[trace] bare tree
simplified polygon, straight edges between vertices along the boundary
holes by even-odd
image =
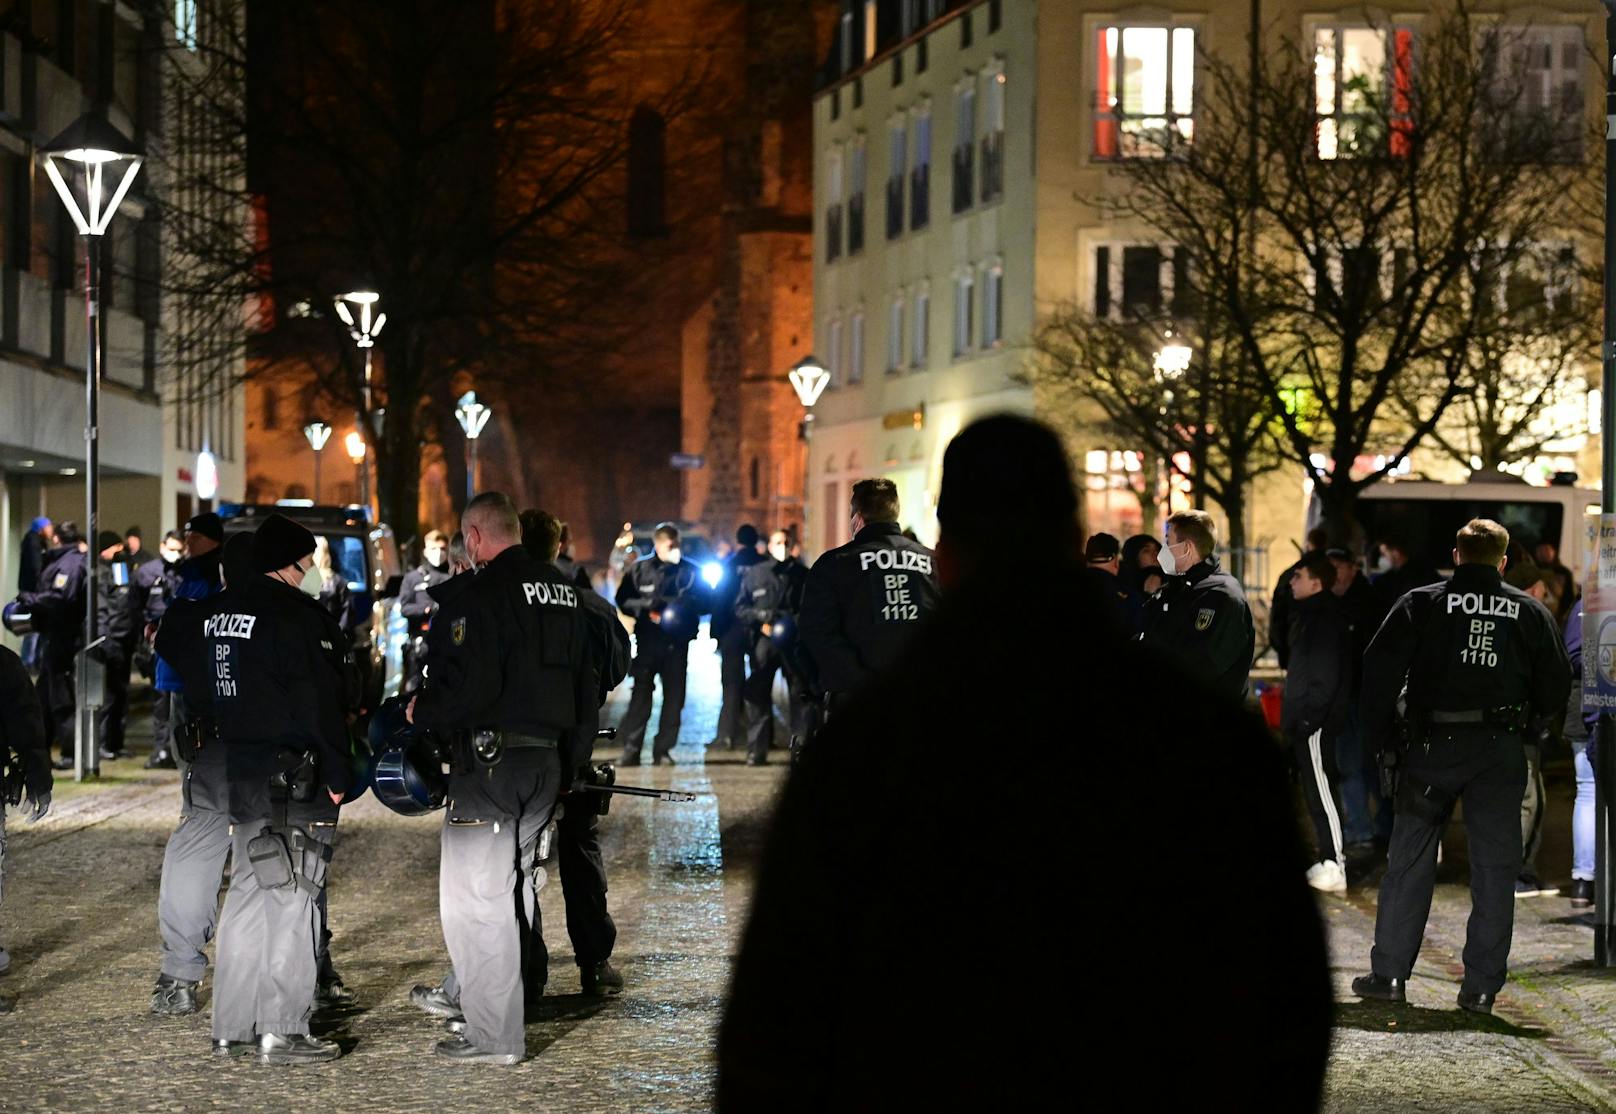
[[[357,413],[377,467],[380,511],[405,537],[414,531],[422,443],[452,430],[451,401],[473,375],[480,391],[559,400],[610,388],[591,372],[590,354],[631,325],[625,313],[656,240],[632,240],[622,213],[635,108],[665,122],[683,113],[700,75],[648,94],[621,72],[615,53],[631,25],[628,0],[351,0],[340,5],[298,0],[251,5],[246,19],[206,18],[207,10],[238,14],[243,0],[205,0],[200,39],[167,69],[188,126],[172,130],[173,200],[164,207],[165,232],[175,245],[164,288],[223,321],[247,306],[252,323],[249,376],[313,375],[323,394]],[[363,287],[381,292],[388,325],[376,338],[374,381],[367,391],[361,355],[332,311],[332,295]],[[217,347],[223,329],[177,330],[169,362],[193,391],[231,362]],[[257,218],[250,227],[215,216],[250,205]],[[248,97],[228,95],[245,79]]]
[[[1165,129],[1140,141],[1160,156],[1118,162],[1119,187],[1105,204],[1110,217],[1181,246],[1195,262],[1200,289],[1243,354],[1239,381],[1260,391],[1284,453],[1305,470],[1335,530],[1350,532],[1358,494],[1393,470],[1440,426],[1456,401],[1467,396],[1478,365],[1478,345],[1505,345],[1514,325],[1476,290],[1480,271],[1513,267],[1568,235],[1567,220],[1593,209],[1578,198],[1595,185],[1582,164],[1583,106],[1580,97],[1520,98],[1528,28],[1484,29],[1461,4],[1428,14],[1417,29],[1388,24],[1347,46],[1342,32],[1323,29],[1311,43],[1286,40],[1251,67],[1205,56],[1192,143]]]

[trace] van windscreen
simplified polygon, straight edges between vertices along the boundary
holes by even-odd
[[[1379,543],[1393,539],[1403,542],[1412,560],[1443,569],[1453,567],[1452,552],[1457,531],[1471,519],[1484,518],[1501,523],[1509,532],[1512,540],[1521,542],[1529,554],[1537,544],[1547,541],[1563,550],[1563,507],[1559,502],[1474,499],[1361,499],[1356,508],[1372,561]]]

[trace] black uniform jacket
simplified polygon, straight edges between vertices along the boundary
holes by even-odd
[[[1115,611],[1123,630],[1136,630],[1139,622],[1143,602],[1138,594],[1128,587],[1120,576],[1098,566],[1086,565],[1081,569],[1081,576],[1092,591],[1105,599]]]
[[[133,569],[121,561],[97,564],[98,588],[98,632],[108,640],[103,645],[104,652],[110,655],[126,656],[131,649],[143,625],[138,602],[139,594],[133,579]]]
[[[1255,649],[1254,625],[1242,587],[1233,576],[1221,570],[1215,557],[1204,559],[1181,576],[1168,577],[1166,584],[1144,604],[1142,642],[1177,660],[1186,671],[1203,679],[1211,689],[1231,699],[1243,701]]]
[[[277,748],[311,751],[318,757],[320,782],[339,793],[347,791],[350,779],[350,746],[345,715],[350,693],[343,667],[343,633],[320,603],[281,581],[255,575],[244,584],[182,610],[177,602],[170,610],[158,638],[175,622],[201,627],[201,657],[213,708],[225,741],[234,812],[237,784],[256,786],[269,776]],[[177,651],[195,667],[194,646]],[[195,688],[183,673],[187,698]],[[160,641],[158,653],[168,656]]]
[[[1089,916],[1082,895],[1049,883],[1037,848],[1106,845],[1129,873],[1184,856],[1185,902],[1216,904],[1220,912],[1197,923],[1206,953],[1263,956],[1247,976],[1219,988],[1220,1023],[1173,1047],[1171,1071],[1089,1073],[1083,1108],[1177,1110],[1203,1107],[1211,1093],[1220,1109],[1315,1110],[1330,1045],[1330,987],[1323,932],[1302,872],[1300,838],[1281,760],[1257,718],[1206,694],[1195,680],[1123,635],[1100,599],[1084,591],[1057,592],[1028,608],[1022,583],[990,571],[946,598],[920,637],[818,734],[785,784],[766,839],[718,1043],[717,1108],[728,1111],[1072,1109],[1070,1051],[1080,1041],[1090,1063],[1131,1063],[1183,975],[1168,965],[1083,961],[1077,956],[1154,955],[1182,931],[1169,919]],[[1060,784],[1027,787],[1013,822],[971,822],[977,810],[1026,772],[1004,751],[1003,740],[1045,736],[1081,707],[1084,737],[1107,741],[1105,777],[1118,785],[1146,785],[1175,825],[1140,825],[1133,793],[1091,793],[1082,808],[1062,804]],[[970,1051],[938,1069],[939,1049],[959,1048],[958,980],[938,977],[966,954],[1066,956],[1034,978],[1001,981],[992,1023],[973,1028]],[[1254,876],[1242,902],[1220,900],[1220,865],[1233,860]],[[869,986],[905,986],[901,1019],[869,1007]],[[1048,644],[1052,631],[1082,631],[1056,654],[1028,651]],[[962,887],[981,887],[970,918],[955,915]],[[1079,583],[1074,563],[1043,570],[1059,583]],[[1217,840],[1183,842],[1181,825],[1219,832]],[[1232,795],[1244,802],[1234,818],[1222,803]]]
[[[784,561],[769,560],[746,566],[733,608],[733,617],[751,631],[758,632],[763,624],[793,623],[800,610],[809,570],[799,561],[789,557]]]
[[[177,597],[180,584],[179,561],[171,564],[159,557],[139,567],[135,575],[136,590],[139,595],[139,602],[145,623],[156,623],[161,620],[169,605]]]
[[[616,595],[617,607],[636,620],[635,634],[644,642],[659,638],[688,642],[696,637],[700,627],[700,617],[710,606],[696,566],[691,562],[668,563],[654,557],[638,561],[621,580]],[[653,622],[650,617],[653,612],[660,613],[660,622]]]
[[[566,752],[563,756],[563,770],[573,770],[588,762],[592,756],[596,732],[599,728],[599,708],[627,674],[631,663],[631,645],[628,633],[614,607],[591,588],[578,588],[578,600],[588,626],[590,647],[590,668],[594,674],[596,700],[580,710],[580,722],[566,737]],[[576,585],[576,581],[558,566],[563,577]]]
[[[1570,683],[1570,665],[1557,625],[1543,605],[1521,591],[1504,583],[1496,567],[1463,563],[1448,582],[1416,588],[1399,598],[1370,644],[1364,656],[1361,707],[1366,743],[1378,750],[1394,742],[1398,697],[1406,690],[1407,713],[1414,718],[1432,711],[1469,712],[1526,704],[1535,718],[1562,714]]]
[[[1292,598],[1287,608],[1289,661],[1284,692],[1282,727],[1287,733],[1305,736],[1321,729],[1334,732],[1343,726],[1351,705],[1355,665],[1353,634],[1341,601],[1327,590],[1301,600]]]
[[[21,760],[27,792],[31,799],[51,791],[53,784],[51,757],[46,741],[41,704],[34,684],[19,657],[7,647],[0,646],[0,748],[8,749]]]
[[[936,609],[939,597],[933,551],[903,536],[896,523],[867,524],[851,542],[826,552],[815,562],[807,577],[799,618],[802,646],[817,672],[818,683],[826,692],[853,693],[899,658],[921,624]]]
[[[436,566],[424,562],[406,574],[402,581],[399,596],[401,614],[408,619],[411,635],[419,635],[424,631],[432,614],[438,606],[431,594],[431,589],[449,580],[451,575],[447,566]]]
[[[87,587],[87,557],[74,545],[62,545],[47,551],[35,590],[20,593],[18,599],[25,606],[32,608],[34,627],[46,642],[46,651],[52,663],[59,667],[70,664],[74,653],[82,646]]]
[[[714,638],[721,638],[735,624],[735,612],[743,591],[743,586],[750,570],[773,563],[770,557],[757,551],[756,547],[742,547],[729,556],[723,563],[723,575],[718,584],[713,590],[711,600],[712,616],[710,622],[710,632]]]
[[[576,587],[549,563],[538,560],[517,544],[499,553],[443,604],[434,620],[429,655],[431,664],[416,703],[415,722],[436,730],[493,729],[527,735],[557,738],[581,722],[584,710],[599,708],[598,684],[591,633]]]

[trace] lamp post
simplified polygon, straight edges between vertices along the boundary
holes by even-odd
[[[334,300],[335,309],[363,356],[362,407],[358,413],[358,426],[367,444],[373,436],[370,420],[372,409],[372,355],[375,337],[379,335],[385,325],[387,318],[385,313],[378,313],[379,294],[373,291],[357,290],[337,296]],[[368,468],[360,464],[360,502],[368,508],[370,504],[370,489]]]
[[[362,434],[356,429],[351,431],[345,436],[344,445],[347,455],[354,466],[361,497],[360,502],[368,508],[368,493],[366,489],[366,470],[365,465],[366,443]]]
[[[491,409],[478,401],[474,391],[467,391],[457,402],[456,417],[466,437],[467,462],[466,466],[467,504],[475,497],[476,489],[477,444],[482,431],[491,417]]]
[[[803,511],[803,538],[798,540],[807,548],[809,494],[811,475],[811,443],[813,416],[812,409],[829,383],[829,371],[811,354],[796,362],[788,371],[787,377],[805,410],[803,425],[804,459],[802,507]]]
[[[1602,461],[1601,505],[1602,525],[1616,511],[1616,390],[1616,278],[1616,178],[1616,126],[1607,127],[1604,221],[1604,278],[1601,417]],[[1608,745],[1616,733],[1616,718],[1606,709],[1599,715],[1595,778],[1596,868],[1594,943],[1595,964],[1602,967],[1616,966],[1616,880],[1611,873],[1616,864],[1616,817],[1612,814],[1613,793],[1616,789],[1616,746]],[[1603,0],[1606,11],[1606,112],[1608,121],[1616,111],[1616,0]],[[1594,584],[1605,594],[1596,574]]]
[[[98,426],[102,356],[98,284],[102,239],[143,163],[132,143],[105,120],[86,113],[37,152],[52,183],[85,244],[86,368],[86,535],[92,543],[88,554],[84,652],[80,656],[75,739],[75,780],[82,780],[99,774],[99,752],[93,713],[102,701],[99,672],[93,679],[90,655],[98,639],[98,603],[99,463]]]
[[[303,432],[313,452],[314,464],[313,502],[317,505],[320,501],[322,451],[334,431],[330,425],[321,420],[315,419],[307,423],[303,428]]]

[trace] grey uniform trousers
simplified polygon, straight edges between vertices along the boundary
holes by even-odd
[[[182,782],[182,807],[180,821],[165,847],[159,894],[158,920],[161,943],[161,973],[175,979],[200,982],[209,966],[203,949],[215,937],[219,916],[219,893],[231,840],[223,745],[217,745],[200,750],[194,762],[180,762]]]
[[[249,859],[247,843],[271,825],[267,817],[233,822],[231,881],[219,928],[218,964],[215,979],[212,1033],[215,1040],[249,1041],[266,1034],[306,1034],[313,1011],[319,966],[321,920],[314,891],[299,885],[269,889],[260,886]],[[300,870],[316,891],[324,888],[327,864],[321,849],[329,847],[335,830],[335,808],[327,802],[290,806],[287,823],[311,837],[304,854],[291,856],[294,870]]]
[[[1435,886],[1437,845],[1455,802],[1462,802],[1469,847],[1472,910],[1467,926],[1462,989],[1472,992],[1497,993],[1505,984],[1515,908],[1514,885],[1522,860],[1520,809],[1527,778],[1526,759],[1520,737],[1495,728],[1432,729],[1429,748],[1416,744],[1407,749],[1398,790],[1387,868],[1381,883],[1371,962],[1375,975],[1405,979],[1410,976],[1422,942]]]
[[[536,912],[534,876],[536,846],[555,809],[560,779],[559,756],[554,748],[509,749],[496,767],[453,777],[441,840],[440,883],[440,917],[466,1023],[465,1038],[479,1049],[498,1054],[522,1055],[525,1051],[524,1022],[524,958]],[[519,924],[515,909],[528,912],[527,925]]]

